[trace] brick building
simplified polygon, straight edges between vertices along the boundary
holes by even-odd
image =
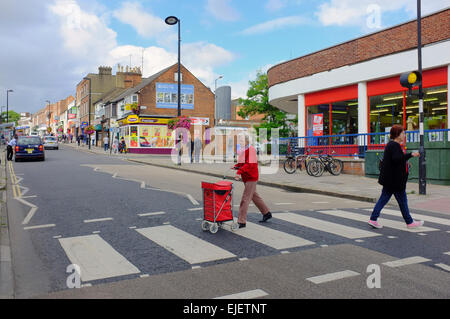
[[[118,123],[120,130],[119,136],[125,138],[130,152],[141,153],[169,154],[174,145],[174,139],[171,131],[167,127],[168,121],[172,118],[177,117],[178,86],[177,77],[178,64],[175,64],[145,79],[138,85],[127,90],[111,102],[117,104]],[[194,76],[194,75],[181,64],[181,114],[191,118],[195,124],[191,129],[191,136],[204,135],[206,129],[214,124],[214,93]],[[139,107],[138,115],[133,113],[131,106],[135,102]]]
[[[418,69],[417,52],[417,21],[415,20],[389,28],[276,65],[268,70],[269,103],[289,113],[298,113],[298,137],[388,132],[393,124],[401,124],[409,131],[418,130],[418,102],[416,97],[408,95],[406,89],[400,86],[399,79],[400,74]],[[450,72],[450,9],[445,9],[422,17],[423,86],[425,94],[424,105],[425,129],[439,129],[450,128],[448,102],[449,104],[448,87]],[[358,151],[361,140],[343,138],[339,140],[339,144],[349,144],[347,151],[352,154]],[[308,146],[315,146],[309,142],[317,139],[307,139]]]

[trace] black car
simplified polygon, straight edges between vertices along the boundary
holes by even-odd
[[[43,161],[45,160],[44,146],[42,141],[40,137],[36,136],[18,136],[17,143],[15,147],[15,160],[16,162],[22,159],[37,159]]]

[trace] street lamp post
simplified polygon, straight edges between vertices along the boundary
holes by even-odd
[[[223,78],[223,76],[221,75],[216,79],[215,80],[215,88],[214,92],[215,102],[215,120],[217,120],[217,99],[216,95],[217,87],[217,82],[218,80]]]
[[[7,123],[9,123],[9,92],[15,92],[12,89],[8,89],[7,92]]]
[[[426,163],[425,159],[424,136],[424,125],[423,102],[424,95],[423,90],[422,81],[420,81],[419,86],[419,118],[420,142],[419,151],[420,155],[419,160],[419,194],[426,195]],[[422,79],[422,52],[421,29],[421,0],[417,0],[417,9],[418,47],[418,71]]]
[[[88,118],[88,125],[90,128],[91,122],[91,79],[88,77],[84,77],[84,79],[89,81],[89,101]],[[88,142],[88,148],[91,149],[91,137],[89,133]]]
[[[181,115],[181,68],[180,64],[181,48],[180,50],[181,42],[181,35],[180,37],[181,30],[181,26],[180,28],[181,23],[180,19],[174,16],[170,16],[165,19],[165,23],[169,25],[173,25],[178,24],[178,80],[178,93],[177,97],[178,105],[177,116],[180,117]],[[180,139],[177,144],[179,148],[178,153],[178,165],[181,165],[181,154]],[[177,136],[177,139],[179,139],[179,136]]]

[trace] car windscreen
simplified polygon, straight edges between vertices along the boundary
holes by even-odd
[[[41,144],[41,139],[38,137],[19,137],[17,141],[17,144],[20,145],[26,145],[37,144]]]

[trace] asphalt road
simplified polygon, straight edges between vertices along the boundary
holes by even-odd
[[[257,223],[262,218],[255,207],[250,207],[247,228],[233,232],[221,228],[215,235],[201,230],[202,212],[201,181],[218,181],[211,177],[131,163],[121,159],[92,154],[62,147],[59,151],[46,151],[46,162],[14,162],[8,173],[16,176],[19,188],[8,187],[8,208],[16,297],[73,298],[213,298],[251,291],[264,292],[256,297],[283,298],[450,298],[449,268],[450,256],[448,215],[419,211],[412,213],[438,218],[425,223],[430,229],[414,232],[406,231],[400,215],[385,215],[386,227],[375,231],[366,225],[372,204],[312,194],[298,194],[259,185],[258,190],[274,214],[274,218],[264,225]],[[67,267],[76,261],[82,262],[82,289],[69,289]],[[369,265],[380,265],[381,288],[368,288]],[[237,181],[234,185],[234,204],[238,206],[243,186]]]

